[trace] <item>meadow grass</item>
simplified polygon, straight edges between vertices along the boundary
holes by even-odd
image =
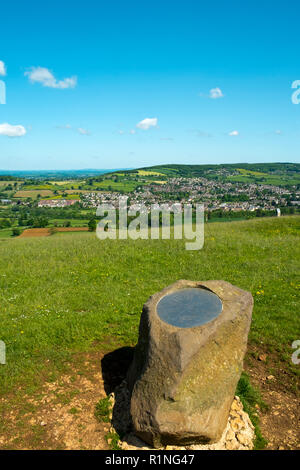
[[[2,239],[6,239],[12,237],[12,228],[4,228],[6,229],[1,229],[0,232],[0,240]]]
[[[161,173],[154,171],[138,170],[137,171],[138,175],[143,176],[165,176],[163,175],[165,174]]]
[[[235,183],[244,183],[265,184],[277,186],[290,186],[299,184],[299,179],[298,175],[294,177],[288,176],[278,175],[278,176],[265,173],[258,174],[254,174],[254,172],[245,171],[242,175],[229,175],[225,180]]]
[[[300,216],[292,216],[226,223],[210,223],[205,226],[205,245],[201,251],[186,251],[184,240],[109,240],[99,241],[94,233],[66,233],[43,238],[11,239],[0,244],[0,339],[6,343],[7,355],[7,365],[0,365],[0,395],[23,386],[29,391],[63,367],[77,352],[93,350],[111,350],[124,345],[133,346],[137,341],[139,320],[143,304],[150,295],[179,279],[203,280],[223,279],[251,292],[254,297],[253,318],[249,340],[279,353],[284,361],[285,367],[296,374],[299,368],[291,363],[291,342],[300,338],[299,323],[299,269],[300,249],[299,238]]]
[[[92,191],[96,188],[99,188],[104,191],[108,191],[108,188],[111,188],[112,191],[122,191],[128,193],[134,191],[137,187],[143,185],[141,184],[146,184],[140,181],[136,181],[124,178],[119,179],[121,180],[115,181],[113,180],[115,179],[104,179],[103,181],[99,182],[94,182],[92,187],[88,186],[89,185],[84,185],[84,188],[89,190]]]

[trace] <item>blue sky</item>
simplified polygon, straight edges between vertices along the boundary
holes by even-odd
[[[300,79],[299,34],[300,5],[293,1],[183,1],[155,0],[146,2],[136,1],[56,1],[46,2],[18,1],[1,3],[0,56],[0,79],[6,84],[6,104],[0,104],[0,169],[29,169],[129,168],[162,163],[213,163],[285,161],[299,162],[300,106],[292,103],[292,82]]]

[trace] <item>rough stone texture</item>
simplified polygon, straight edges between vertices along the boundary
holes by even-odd
[[[168,445],[161,448],[168,450],[252,450],[255,436],[254,428],[247,413],[243,410],[243,406],[238,396],[235,396],[231,406],[228,420],[225,428],[219,441],[213,444],[201,445],[198,444],[194,445],[182,446]],[[111,431],[116,431],[122,434],[123,438],[118,444],[122,450],[149,450],[154,449],[133,434],[132,429],[132,424],[130,416],[130,396],[126,381],[123,381],[121,385],[117,387],[114,393],[110,395],[110,400],[113,406],[113,415]]]
[[[127,380],[131,396],[131,411],[134,433],[144,441],[157,448],[166,445],[209,444],[219,441],[227,424],[230,408],[233,401],[237,383],[241,374],[251,320],[253,301],[251,294],[223,281],[213,281],[197,282],[181,280],[152,296],[144,306],[141,318],[138,343],[136,347],[133,361],[128,373]],[[186,287],[205,288],[217,294],[222,301],[223,309],[219,316],[207,324],[191,328],[179,328],[163,322],[157,315],[156,306],[160,299],[167,294]]]

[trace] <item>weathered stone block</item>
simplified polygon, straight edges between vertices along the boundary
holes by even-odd
[[[131,413],[135,434],[146,442],[156,447],[169,444],[178,445],[199,443],[203,444],[216,442],[220,439],[227,423],[230,408],[233,401],[237,383],[241,374],[251,320],[253,301],[251,294],[223,281],[213,281],[197,282],[181,280],[152,296],[144,306],[140,322],[139,337],[134,356],[127,378],[131,395]],[[166,296],[185,288],[207,289],[217,295],[222,303],[222,311],[212,320],[200,326],[188,327],[180,327],[172,325],[161,319],[157,312],[157,306],[160,300]],[[186,314],[183,308],[182,316]]]

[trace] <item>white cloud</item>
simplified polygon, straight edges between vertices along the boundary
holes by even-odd
[[[276,129],[275,134],[280,135],[282,135],[282,131],[281,130],[277,130]]]
[[[25,76],[28,76],[31,83],[41,83],[45,87],[60,89],[74,88],[77,84],[77,78],[76,76],[68,78],[63,79],[58,81],[50,70],[46,68],[40,67],[32,67],[30,71],[25,72]]]
[[[213,99],[223,98],[222,97],[224,96],[220,88],[216,87],[216,88],[211,89],[209,93],[209,97]]]
[[[4,62],[0,60],[0,76],[5,76],[6,74],[6,69],[5,64]]]
[[[236,130],[234,130],[230,132],[227,134],[230,136],[238,136],[239,134],[240,133]]]
[[[136,132],[134,129],[131,129],[130,132],[130,134],[134,135]]]
[[[136,126],[138,128],[143,130],[147,130],[152,127],[157,127],[158,119],[156,118],[145,118],[145,119],[139,122]]]
[[[90,136],[91,134],[91,132],[87,129],[79,127],[80,128],[73,127],[69,124],[64,124],[66,125],[59,125],[55,127],[58,129],[71,130],[75,132],[77,132],[82,135]]]
[[[21,125],[11,125],[7,123],[2,123],[4,124],[0,124],[0,135],[11,137],[20,137],[25,135],[26,133],[26,129]]]
[[[92,133],[88,130],[83,128],[79,128],[76,130],[80,133],[78,134],[90,136],[91,134]]]

